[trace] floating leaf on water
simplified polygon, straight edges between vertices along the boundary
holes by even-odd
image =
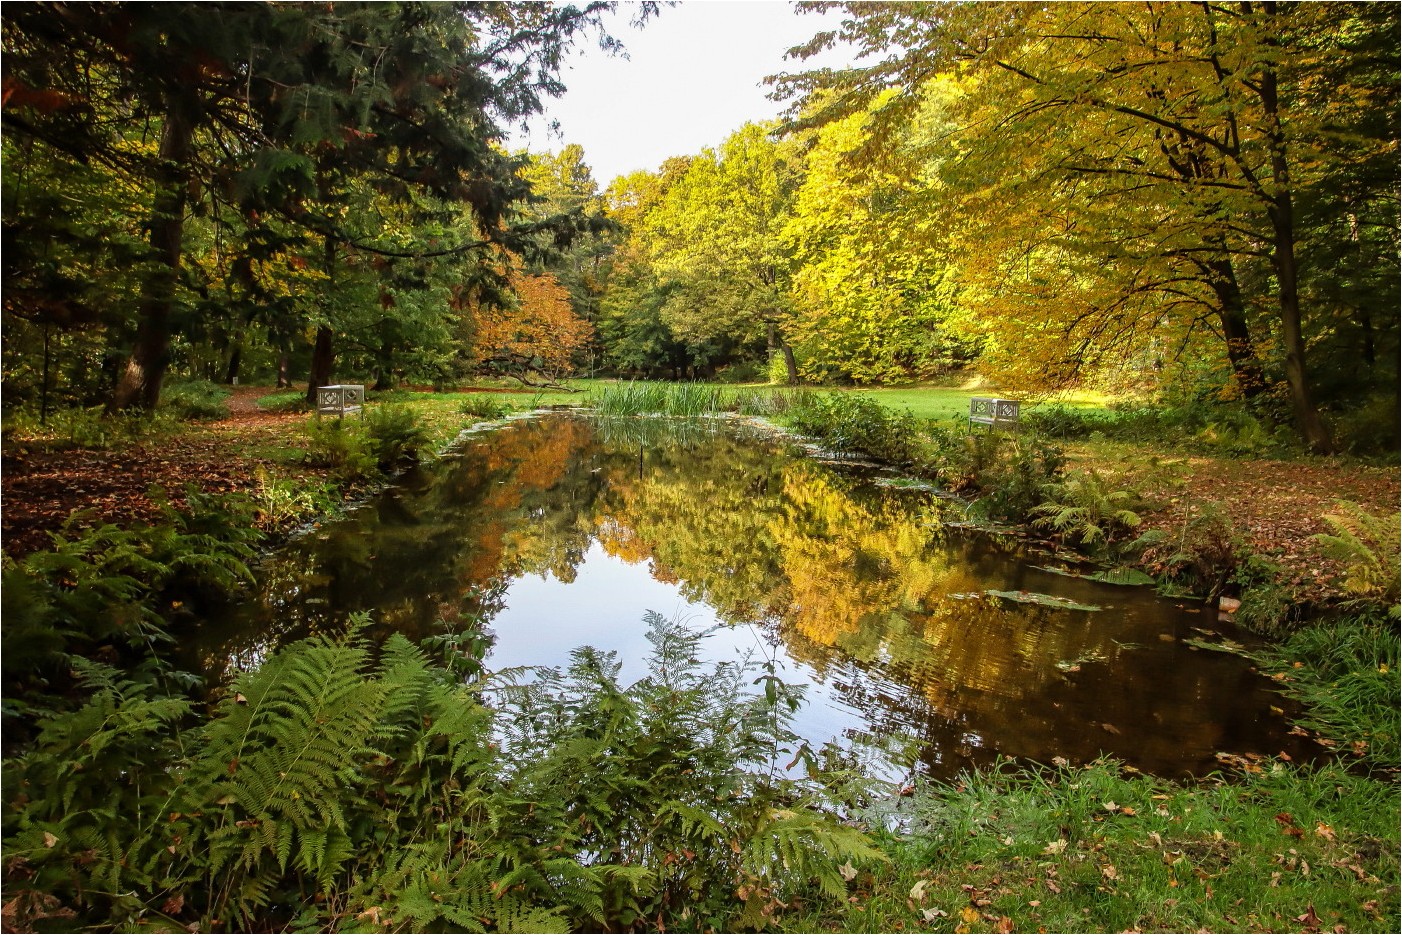
[[[1155,578],[1139,570],[1125,566],[1122,566],[1108,570],[1085,575],[1086,579],[1102,583],[1121,586],[1141,586],[1155,583]]]
[[[989,590],[984,593],[1013,601],[1079,611],[1099,611],[1105,609],[1100,606],[1080,603],[1064,598],[1038,592]]]

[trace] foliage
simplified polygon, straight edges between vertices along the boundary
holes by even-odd
[[[255,518],[260,528],[270,532],[280,530],[293,523],[305,520],[309,517],[329,512],[337,501],[331,484],[310,484],[307,480],[275,477],[262,468],[258,474],[258,485],[251,497],[255,510]]]
[[[1302,722],[1327,738],[1343,739],[1351,750],[1379,770],[1397,769],[1402,721],[1397,702],[1402,661],[1399,657],[1399,636],[1394,621],[1362,616],[1319,622],[1299,630],[1278,645],[1263,648],[1256,653],[1265,665],[1289,670],[1290,679],[1284,683],[1286,692],[1306,704]]]
[[[1092,469],[1084,472],[1073,472],[1046,490],[1046,501],[1028,511],[1037,518],[1032,521],[1033,527],[1052,531],[1062,538],[1102,552],[1108,550],[1114,541],[1139,525],[1140,517],[1134,510],[1139,504],[1139,497],[1131,491],[1111,488],[1108,482]]]
[[[1327,555],[1346,563],[1345,587],[1359,597],[1388,607],[1395,618],[1402,614],[1402,608],[1399,604],[1399,588],[1402,584],[1402,570],[1399,565],[1402,548],[1402,515],[1374,516],[1352,502],[1341,500],[1336,502],[1336,512],[1323,516],[1333,533],[1314,536]]]
[[[161,405],[173,411],[181,418],[205,420],[227,418],[229,414],[227,399],[232,394],[229,388],[206,381],[181,381],[166,387]]]
[[[485,420],[494,420],[499,419],[513,411],[513,406],[508,403],[501,401],[488,394],[468,394],[459,405],[459,412],[466,415]]]
[[[391,469],[402,462],[416,462],[420,459],[422,451],[429,443],[429,432],[418,416],[414,408],[402,405],[379,405],[368,409],[365,416],[366,446],[382,470]]]
[[[514,269],[509,278],[515,301],[502,304],[479,302],[471,309],[475,332],[473,338],[473,360],[478,366],[530,382],[532,374],[553,383],[573,372],[575,357],[591,342],[593,327],[575,313],[566,288],[550,273],[526,274]]]
[[[786,420],[795,430],[815,437],[839,450],[863,454],[897,465],[907,465],[917,462],[923,450],[919,442],[921,424],[908,412],[898,413],[882,405],[869,395],[853,393],[828,393],[803,396],[800,406],[790,411]]]
[[[71,654],[94,654],[105,644],[145,654],[153,642],[165,640],[163,622],[166,613],[191,613],[202,599],[227,595],[252,579],[248,565],[259,533],[251,523],[249,504],[240,499],[209,496],[187,487],[184,509],[178,509],[159,491],[151,492],[163,514],[158,524],[122,528],[109,524],[84,529],[84,516],[76,513],[54,539],[53,550],[32,553],[17,563],[7,558],[4,567],[4,678],[9,698],[15,685],[32,681],[40,685]]]
[[[46,720],[39,743],[6,766],[6,790],[26,790],[5,817],[8,889],[55,900],[88,924],[139,925],[159,920],[246,930],[330,926],[351,918],[418,929],[440,927],[513,930],[634,929],[657,923],[722,928],[762,926],[782,905],[807,896],[835,902],[847,893],[839,866],[881,859],[866,837],[823,809],[822,785],[785,777],[775,766],[797,695],[772,676],[733,666],[701,671],[694,660],[698,637],[653,615],[651,676],[629,687],[616,683],[617,661],[584,648],[566,673],[545,671],[528,683],[495,677],[463,683],[455,671],[472,672],[457,640],[439,641],[449,656],[440,664],[398,635],[373,655],[354,626],[343,639],[320,637],[282,649],[233,683],[207,722],[174,735],[169,725],[190,715],[188,704],[93,670],[94,698],[78,710]],[[107,781],[88,783],[84,772],[95,767]]]
[[[366,434],[340,418],[335,419],[312,416],[304,423],[303,431],[306,441],[304,460],[308,465],[330,469],[335,474],[345,480],[354,480],[373,474],[377,466],[377,457],[370,451]]]
[[[604,415],[639,415],[698,416],[718,412],[724,408],[723,393],[719,387],[700,383],[675,383],[636,381],[629,381],[603,385],[590,399],[594,406]]]
[[[968,314],[964,328],[985,341],[981,368],[1012,385],[1056,387],[1090,375],[1149,385],[1181,381],[1208,360],[1221,394],[1249,398],[1280,386],[1302,440],[1319,452],[1333,447],[1317,403],[1327,396],[1349,409],[1352,393],[1396,384],[1395,353],[1384,363],[1378,345],[1396,346],[1398,316],[1364,309],[1362,282],[1396,295],[1395,185],[1397,13],[1356,6],[1128,7],[1092,3],[851,5],[841,25],[795,52],[804,57],[843,41],[855,44],[870,65],[779,77],[781,94],[797,98],[792,123],[834,133],[856,121],[870,141],[855,146],[854,159],[874,177],[892,176],[893,202],[938,233],[914,238],[913,261],[928,253],[952,271]]]
[[[1215,603],[1237,571],[1245,565],[1251,553],[1228,513],[1221,504],[1207,503],[1197,510],[1185,513],[1182,524],[1176,536],[1164,530],[1150,530],[1132,542],[1131,548],[1143,549],[1140,564],[1155,574],[1184,584],[1195,593],[1201,594],[1210,603]]]

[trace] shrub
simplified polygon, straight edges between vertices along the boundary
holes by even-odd
[[[371,475],[377,468],[377,459],[369,447],[367,436],[342,419],[321,418],[314,416],[305,421],[303,431],[308,443],[304,459],[309,465],[329,469],[339,477],[352,480]]]
[[[163,517],[159,523],[122,528],[109,524],[90,529],[79,528],[85,517],[77,513],[55,536],[52,550],[31,553],[18,563],[7,560],[4,571],[4,673],[5,681],[32,676],[62,661],[66,653],[90,651],[101,644],[148,648],[151,641],[164,639],[161,612],[211,596],[227,595],[252,579],[248,565],[258,533],[250,521],[251,506],[241,497],[206,495],[187,487],[185,509],[176,509],[159,489],[151,490]]]
[[[398,405],[379,405],[367,411],[364,421],[367,434],[367,449],[381,469],[388,469],[402,462],[418,462],[423,448],[429,444],[429,431],[411,407]]]
[[[1185,517],[1177,537],[1165,530],[1150,530],[1129,545],[1142,550],[1141,563],[1154,574],[1178,582],[1211,602],[1218,598],[1251,553],[1222,504],[1206,503],[1197,512]]]
[[[789,412],[788,421],[795,430],[814,437],[838,450],[867,455],[890,464],[905,466],[920,461],[925,451],[921,441],[923,425],[910,411],[897,412],[887,408],[871,397],[856,393],[825,393],[799,397],[800,404]]]
[[[1377,518],[1350,501],[1336,501],[1336,511],[1322,517],[1332,530],[1332,534],[1320,534],[1312,537],[1328,556],[1345,563],[1345,588],[1363,600],[1375,602],[1390,609],[1393,617],[1402,616],[1402,610],[1399,606],[1399,589],[1402,585],[1402,513]]]
[[[227,418],[229,414],[227,401],[232,392],[229,388],[204,380],[193,380],[167,384],[162,391],[161,406],[174,413],[178,418],[186,420],[206,420]]]
[[[271,412],[294,412],[305,411],[310,408],[306,400],[305,392],[297,390],[288,390],[267,395],[259,398],[256,403],[261,409]]]

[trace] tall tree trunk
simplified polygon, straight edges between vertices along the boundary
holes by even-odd
[[[159,152],[158,184],[149,221],[150,230],[149,241],[160,262],[143,283],[138,330],[132,352],[120,374],[107,408],[109,413],[136,407],[152,410],[158,404],[161,385],[168,362],[171,321],[182,258],[184,214],[188,195],[187,166],[193,142],[197,102],[172,94],[168,99]]]
[[[1224,254],[1224,258],[1204,263],[1210,275],[1209,284],[1218,300],[1218,312],[1229,360],[1239,388],[1244,398],[1250,399],[1265,391],[1265,382],[1262,364],[1256,352],[1245,314],[1245,305],[1230,257]]]
[[[291,386],[290,373],[290,364],[289,353],[286,348],[281,348],[278,356],[277,379],[276,384],[277,388],[286,388]]]
[[[330,384],[334,363],[333,332],[329,324],[320,324],[316,334],[306,395],[308,405],[317,406],[317,388]],[[325,239],[323,259],[324,271],[327,277],[324,287],[323,300],[326,321],[330,321],[330,316],[335,280],[336,244],[328,235]]]
[[[224,383],[232,385],[236,384],[239,376],[242,352],[242,343],[241,340],[233,346],[226,370]]]
[[[334,363],[333,333],[330,327],[323,325],[317,329],[313,351],[308,388],[306,392],[306,400],[309,405],[315,406],[317,401],[317,390],[320,386],[329,385]]]
[[[1278,303],[1286,354],[1285,368],[1294,416],[1301,436],[1311,450],[1318,454],[1332,453],[1334,449],[1332,437],[1313,399],[1309,383],[1297,282],[1298,267],[1295,252],[1295,233],[1290,171],[1286,153],[1285,135],[1280,116],[1278,78],[1272,63],[1262,69],[1258,89],[1266,120],[1272,173],[1272,192],[1267,205],[1273,228],[1272,258],[1279,289]],[[1261,7],[1269,17],[1277,15],[1276,4],[1267,1]]]

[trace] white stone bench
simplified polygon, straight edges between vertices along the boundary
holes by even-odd
[[[356,412],[361,414],[362,420],[365,397],[365,385],[330,385],[317,388],[317,416],[324,414],[335,414],[342,419],[346,413]]]
[[[981,424],[996,428],[1018,427],[1020,410],[1020,401],[1007,399],[987,397],[972,397],[970,401],[969,421],[971,426]]]

